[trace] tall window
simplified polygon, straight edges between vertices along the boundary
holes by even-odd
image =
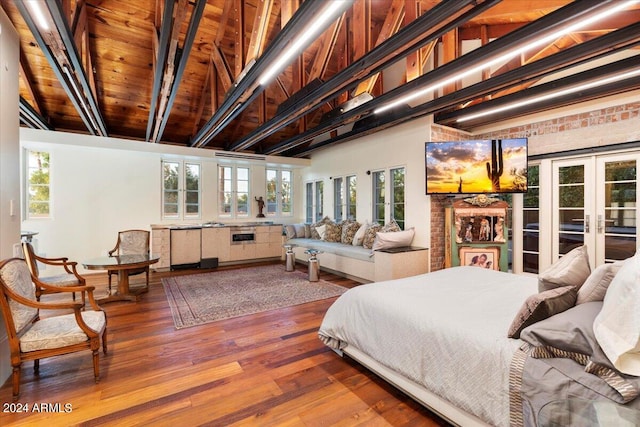
[[[391,170],[392,183],[390,199],[392,204],[391,211],[392,218],[397,222],[401,229],[405,229],[405,168],[396,168]]]
[[[533,273],[538,273],[539,269],[539,218],[540,208],[539,191],[540,187],[539,174],[539,165],[529,165],[527,173],[528,183],[528,189],[523,198],[523,271]]]
[[[249,214],[249,168],[228,166],[219,166],[219,215],[225,217],[247,217]]]
[[[373,222],[377,222],[381,224],[385,224],[385,171],[377,171],[372,173],[373,179],[373,214],[372,216]]]
[[[292,209],[292,171],[288,170],[266,169],[266,216],[290,216],[293,214]]]
[[[162,161],[163,179],[163,218],[200,218],[201,204],[200,172],[201,168],[200,164],[177,161]]]
[[[313,183],[309,181],[306,185],[306,211],[305,220],[308,224],[313,222],[313,214],[314,210],[313,197],[314,194],[313,189]]]
[[[343,179],[342,177],[333,178],[334,188],[334,217],[336,222],[340,222],[343,218],[344,206],[345,202],[344,198]]]
[[[324,189],[324,181],[315,181],[315,220],[318,221],[322,219],[323,217]]]
[[[356,175],[347,176],[346,181],[348,202],[347,205],[347,210],[346,214],[347,218],[355,220],[356,216],[357,187],[356,186],[357,182]]]
[[[306,205],[305,207],[306,213],[305,218],[308,223],[316,222],[323,218],[324,185],[323,181],[306,182],[306,197],[305,201]]]
[[[49,170],[50,162],[50,157],[49,152],[33,151],[27,150],[27,183],[26,187],[27,191],[26,197],[27,211],[27,217],[31,219],[36,218],[49,218],[51,213],[50,198],[50,174]]]
[[[373,211],[372,216],[374,222],[384,224],[393,218],[403,230],[405,226],[405,167],[399,167],[381,171],[372,172]],[[386,185],[386,180],[390,180],[390,186]]]

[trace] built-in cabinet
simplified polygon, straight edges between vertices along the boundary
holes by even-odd
[[[276,225],[255,226],[255,240],[248,242],[232,242],[231,233],[231,227],[209,227],[182,229],[169,226],[152,226],[152,252],[160,256],[159,262],[153,266],[154,270],[159,271],[171,269],[171,265],[192,264],[204,260],[217,259],[220,264],[242,262],[258,259],[282,257],[282,225]],[[198,261],[194,257],[194,253],[198,253]]]
[[[206,259],[217,258],[220,263],[231,261],[230,248],[230,229],[227,227],[220,227],[218,228],[202,228],[202,239],[201,243],[202,253],[202,259]],[[222,242],[226,242],[226,244],[222,244]]]

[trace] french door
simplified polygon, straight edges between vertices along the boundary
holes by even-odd
[[[636,223],[638,208],[636,201],[638,200],[637,170],[640,154],[599,155],[553,162],[553,189],[552,252],[554,261],[579,245],[587,244],[592,269],[603,263],[632,257],[636,250],[638,234]]]

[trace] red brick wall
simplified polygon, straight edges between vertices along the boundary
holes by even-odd
[[[618,106],[605,108],[582,113],[565,116],[524,125],[507,128],[483,134],[474,134],[438,125],[431,125],[431,141],[450,141],[470,139],[496,139],[520,137],[526,137],[564,132],[588,127],[629,120],[637,120],[640,116],[640,102],[635,102]],[[449,203],[449,199],[439,196],[431,196],[431,218],[426,219],[431,222],[431,272],[444,268],[444,211],[445,205]]]

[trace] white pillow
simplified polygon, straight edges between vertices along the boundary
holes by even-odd
[[[584,283],[579,289],[576,304],[582,304],[588,302],[599,301],[603,301],[608,288],[611,282],[624,263],[624,261],[616,261],[618,262],[603,264],[597,267],[589,276]]]
[[[627,259],[612,281],[606,293],[601,311],[595,319],[593,325],[595,337],[603,351],[616,369],[623,373],[640,377],[640,254],[636,253],[634,257]]]
[[[538,290],[541,292],[558,287],[573,286],[577,289],[579,289],[591,273],[588,256],[587,247],[588,246],[584,245],[571,250],[555,262],[546,270],[538,275]]]
[[[326,228],[326,224],[321,225],[323,226],[315,227],[315,229],[318,233],[320,237],[320,240],[324,240],[325,238]]]
[[[366,222],[360,226],[360,227],[355,234],[352,243],[353,246],[362,246],[362,244],[366,230],[368,225],[368,221],[364,221]]]
[[[412,228],[403,231],[387,232],[377,232],[372,248],[373,251],[398,247],[410,246],[415,233],[413,226]]]

